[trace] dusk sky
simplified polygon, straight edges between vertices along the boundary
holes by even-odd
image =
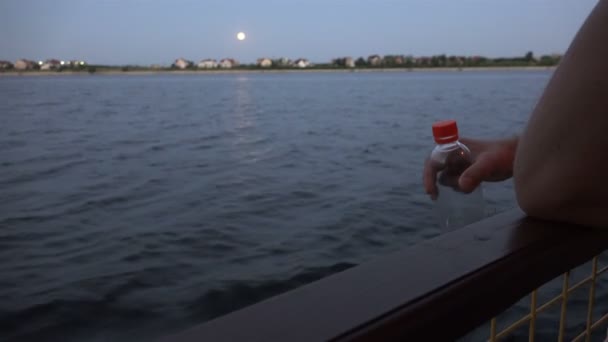
[[[367,0],[267,0],[261,1],[241,0],[0,0],[0,60],[14,60],[21,57],[37,60],[52,58],[65,59],[84,59],[90,63],[111,64],[171,64],[176,57],[193,59],[234,57],[242,62],[251,62],[260,57],[307,58],[314,62],[324,62],[339,56],[367,56],[371,54],[403,54],[422,55],[441,54],[484,55],[489,57],[522,55],[530,49],[536,54],[563,53],[597,0]],[[238,41],[235,36],[240,30],[247,34],[247,40]]]

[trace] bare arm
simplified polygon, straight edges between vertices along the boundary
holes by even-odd
[[[583,25],[560,64],[534,111],[519,142],[514,164],[514,176],[517,198],[520,206],[527,214],[541,218],[602,227],[608,227],[608,175],[608,0],[601,0]]]

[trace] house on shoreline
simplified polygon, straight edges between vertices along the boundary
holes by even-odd
[[[283,57],[273,61],[273,64],[278,66],[281,67],[288,67],[293,66],[293,65],[292,61],[289,58]]]
[[[216,60],[214,59],[203,59],[205,60],[201,60],[198,64],[197,67],[201,69],[213,69],[218,67],[218,64]]]
[[[33,61],[25,59],[18,59],[14,64],[14,69],[19,70],[30,70],[35,68],[36,67],[36,63]]]
[[[266,68],[270,67],[273,65],[273,61],[269,58],[260,58],[258,59],[257,60],[257,64],[259,67]]]
[[[300,68],[307,68],[311,66],[311,63],[306,59],[305,59],[299,58],[301,59],[297,59],[294,63],[294,66]]]
[[[72,60],[68,62],[67,61],[67,65],[73,68],[76,67],[84,67],[86,64],[86,62],[82,60]]]
[[[185,59],[186,58],[177,58],[173,64],[174,67],[180,69],[186,69],[192,66],[193,64],[193,62]]]
[[[219,67],[225,69],[229,69],[235,67],[236,67],[239,65],[238,61],[235,60],[231,58],[223,58],[219,63]]]
[[[357,65],[352,57],[339,57],[341,58],[336,58],[331,61],[331,64],[336,66],[339,67],[353,68]]]
[[[382,63],[382,57],[378,55],[372,55],[368,57],[368,64],[371,66],[380,66]]]
[[[49,59],[44,62],[45,63],[40,64],[40,70],[42,71],[55,70],[60,68],[64,63],[56,59]]]
[[[353,58],[351,57],[347,57],[344,59],[344,63],[345,67],[350,68],[354,68],[355,66],[355,62]]]

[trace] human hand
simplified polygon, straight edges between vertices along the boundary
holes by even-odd
[[[475,190],[481,182],[486,181],[496,182],[505,180],[511,177],[513,172],[513,163],[517,146],[518,138],[505,139],[499,140],[484,140],[461,138],[460,141],[470,149],[473,162],[459,177],[447,177],[442,174],[442,184],[447,181],[446,185],[456,188],[465,193],[469,193]],[[424,169],[423,176],[423,182],[426,193],[430,195],[434,201],[437,197],[437,175],[441,169],[437,163],[427,158]]]

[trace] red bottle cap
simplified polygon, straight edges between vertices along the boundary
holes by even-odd
[[[436,122],[432,125],[433,136],[435,141],[439,144],[444,144],[453,142],[458,140],[458,130],[457,125],[455,120],[446,120],[442,121]]]

